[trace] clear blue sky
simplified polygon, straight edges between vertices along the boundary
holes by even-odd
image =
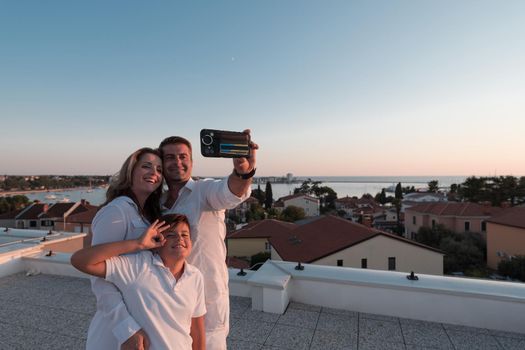
[[[195,145],[195,175],[221,175],[231,171],[231,160],[202,158],[198,153],[198,135],[201,128],[240,130],[251,127],[254,140],[260,144],[258,175],[407,175],[525,175],[525,1],[150,1],[0,1],[0,174],[106,174],[116,172],[126,157],[140,146],[156,146],[167,135],[187,136]]]

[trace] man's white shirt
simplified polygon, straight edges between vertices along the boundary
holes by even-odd
[[[224,221],[225,217],[225,209],[233,209],[251,195],[251,189],[242,197],[238,197],[231,192],[228,186],[228,178],[220,180],[207,179],[196,181],[190,179],[180,191],[176,201],[171,208],[163,207],[163,214],[173,213],[182,214],[188,216],[193,244],[192,252],[187,261],[199,269],[205,280],[205,291],[207,313],[205,318],[206,332],[214,331],[216,329],[221,329],[227,332],[229,315],[228,274],[226,263],[226,248],[225,241],[226,229]],[[165,195],[161,203],[165,204]]]

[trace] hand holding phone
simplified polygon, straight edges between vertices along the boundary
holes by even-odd
[[[248,133],[208,129],[202,129],[200,133],[201,154],[205,157],[210,157],[239,158],[243,157],[248,158],[250,157],[250,136]]]

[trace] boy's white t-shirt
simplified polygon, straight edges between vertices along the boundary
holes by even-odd
[[[190,335],[191,323],[192,318],[203,316],[206,313],[203,278],[199,270],[186,262],[181,278],[177,281],[158,255],[146,250],[135,254],[119,256],[106,260],[106,279],[114,284],[121,292],[125,303],[130,314],[146,333],[150,341],[150,349],[191,349],[192,339]]]

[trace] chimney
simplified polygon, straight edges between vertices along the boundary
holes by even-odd
[[[508,201],[504,201],[500,203],[500,207],[503,208],[509,208],[511,207],[511,203]]]
[[[363,215],[362,224],[367,227],[372,228],[372,219],[370,215]]]
[[[82,206],[86,205],[86,200],[85,199],[81,199],[80,202],[80,203]]]

